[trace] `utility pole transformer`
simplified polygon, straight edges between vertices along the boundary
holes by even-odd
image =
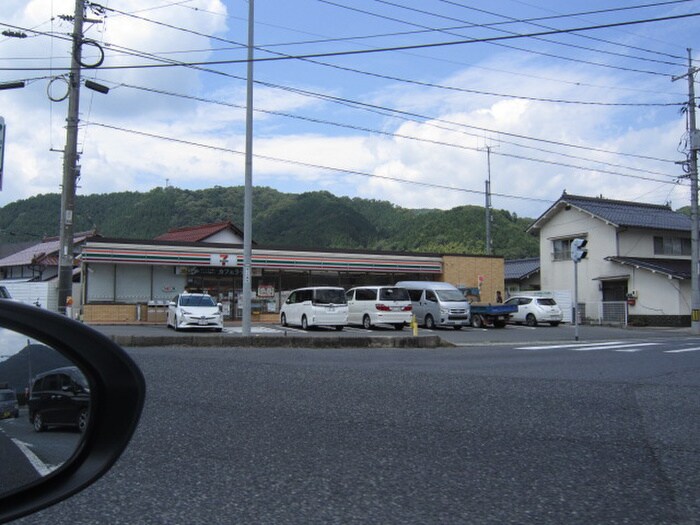
[[[694,82],[697,69],[692,66],[692,49],[687,49],[689,65],[687,74],[672,78],[673,82],[687,76],[689,89],[688,109],[688,135],[689,139],[688,168],[691,185],[691,331],[693,335],[700,335],[700,283],[699,274],[700,254],[698,216],[698,177],[697,154],[700,143],[700,139],[696,125],[696,108]]]
[[[60,313],[66,313],[67,300],[72,294],[72,278],[74,259],[73,243],[74,239],[74,213],[76,186],[76,181],[78,174],[78,155],[77,151],[81,73],[81,56],[84,10],[84,0],[75,0],[74,24],[72,38],[72,52],[71,69],[69,75],[69,97],[66,133],[66,143],[64,152],[60,225],[60,245],[58,269],[58,308]]]

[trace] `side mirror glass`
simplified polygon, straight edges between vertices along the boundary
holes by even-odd
[[[141,372],[126,352],[100,332],[62,315],[7,299],[0,300],[0,427],[0,524],[34,512],[56,503],[85,488],[107,472],[126,447],[138,423],[145,396],[145,382]]]
[[[90,408],[90,388],[86,377],[72,361],[53,348],[11,329],[0,328],[0,447],[3,451],[3,463],[0,469],[0,496],[35,482],[61,468],[78,450],[88,424]]]

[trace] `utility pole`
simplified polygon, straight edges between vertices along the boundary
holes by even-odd
[[[243,300],[242,317],[242,335],[250,336],[251,330],[252,267],[252,153],[253,131],[253,69],[254,47],[254,0],[248,0],[249,5],[248,18],[248,52],[247,75],[246,110],[245,170],[244,205],[243,282],[242,296]]]
[[[492,255],[491,222],[491,164],[490,160],[491,156],[491,147],[486,145],[487,157],[487,166],[488,178],[485,182],[485,243],[486,241],[485,251],[486,255]]]
[[[693,67],[692,58],[692,50],[688,48],[688,72],[684,75],[673,77],[672,82],[687,77],[689,90],[687,127],[689,139],[688,168],[691,184],[691,334],[700,336],[700,288],[699,271],[700,253],[698,216],[698,178],[697,153],[700,146],[700,139],[696,125],[696,108],[694,82],[695,73],[699,70]]]
[[[73,246],[74,236],[74,212],[76,185],[76,181],[78,174],[78,157],[77,148],[79,113],[79,106],[81,75],[81,55],[84,12],[84,5],[83,0],[75,0],[75,9],[72,42],[72,52],[71,67],[69,75],[69,100],[66,133],[66,143],[64,152],[60,225],[60,243],[58,274],[58,308],[60,313],[66,313],[67,298],[72,295],[72,277],[74,258]]]

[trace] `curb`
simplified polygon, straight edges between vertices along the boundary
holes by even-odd
[[[244,347],[297,348],[429,348],[450,347],[454,345],[434,335],[427,336],[387,337],[344,337],[340,336],[298,337],[258,335],[259,336],[213,335],[198,334],[190,336],[149,336],[113,335],[108,337],[120,346],[131,347],[170,346],[211,347]]]

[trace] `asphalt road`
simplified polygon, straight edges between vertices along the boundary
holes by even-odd
[[[130,351],[145,373],[149,391],[141,423],[125,455],[102,480],[64,503],[16,522],[20,524],[311,524],[316,523],[447,524],[691,524],[700,522],[700,340],[679,333],[606,345],[546,343],[501,344],[429,349],[134,348]]]

